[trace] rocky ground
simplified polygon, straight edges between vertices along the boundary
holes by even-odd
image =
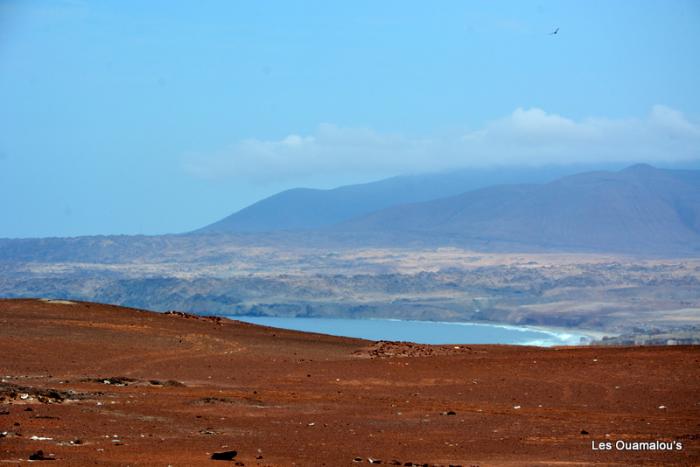
[[[90,303],[29,300],[1,300],[0,311],[0,461],[12,464],[55,458],[56,464],[171,465],[322,465],[536,465],[601,463],[611,465],[694,465],[700,461],[700,346],[544,348],[497,346],[437,346],[367,341],[293,332],[180,313],[162,314]],[[674,450],[617,450],[614,443],[664,442]]]

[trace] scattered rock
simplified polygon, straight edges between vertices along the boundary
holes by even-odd
[[[446,345],[440,346],[420,344],[409,342],[381,341],[377,341],[368,347],[355,351],[354,354],[360,356],[368,356],[371,358],[412,357],[421,357],[437,355],[443,355],[463,353],[469,353],[472,349],[467,346],[450,346]]]
[[[208,321],[212,322],[218,325],[222,325],[222,318],[217,316],[203,316],[177,311],[172,310],[164,313],[164,315],[183,318],[188,319],[192,319]]]
[[[368,463],[373,464],[380,464],[383,462],[379,459],[368,458]]]
[[[151,380],[148,382],[152,385],[168,387],[185,387],[185,384],[175,380],[159,381],[161,380]]]
[[[238,402],[235,400],[230,398],[222,397],[204,397],[191,402],[196,405],[215,404],[225,403],[226,404],[232,404]]]
[[[200,317],[196,315],[179,311],[172,310],[164,312],[164,315],[189,319],[199,319]]]
[[[196,405],[223,404],[249,404],[257,406],[263,406],[264,402],[260,400],[254,398],[248,397],[237,398],[221,397],[212,397],[211,396],[197,399],[189,403]]]
[[[237,451],[233,450],[229,451],[216,452],[211,455],[211,459],[214,460],[233,460],[237,455]]]
[[[448,416],[455,416],[456,414],[456,412],[451,410],[443,412],[442,411],[441,415]]]
[[[91,381],[118,386],[128,386],[129,383],[134,383],[138,381],[132,378],[121,376],[115,376],[117,377],[112,377],[104,379],[95,379]]]
[[[354,459],[353,457],[353,462],[358,463],[362,462],[363,460],[363,458],[361,457],[355,457]]]
[[[4,399],[13,400],[21,399],[30,402],[34,396],[40,402],[45,404],[52,403],[60,403],[66,400],[73,400],[85,398],[84,395],[79,395],[72,391],[61,391],[49,388],[50,389],[32,387],[20,386],[12,383],[0,382],[0,398]]]
[[[47,454],[49,455],[44,454],[43,450],[37,450],[37,451],[31,454],[28,459],[31,460],[46,461],[50,461],[55,460],[55,458],[53,454]]]
[[[587,431],[582,429],[580,432],[581,435],[587,435],[590,433]]]

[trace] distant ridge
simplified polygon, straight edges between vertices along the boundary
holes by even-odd
[[[190,261],[194,258],[212,262],[225,261],[231,246],[319,247],[338,248],[388,247],[415,248],[450,246],[490,252],[540,251],[618,253],[658,256],[700,256],[700,170],[670,170],[639,164],[617,171],[594,171],[559,177],[545,183],[520,183],[495,185],[428,201],[399,204],[344,219],[356,209],[353,191],[358,190],[366,197],[360,205],[364,210],[389,202],[378,197],[395,182],[403,189],[388,193],[391,201],[413,197],[410,186],[420,191],[420,181],[427,178],[431,187],[445,181],[443,189],[454,190],[475,174],[437,174],[429,176],[397,177],[372,184],[344,187],[334,190],[310,190],[311,206],[324,208],[317,211],[298,206],[307,196],[291,197],[285,192],[256,204],[208,228],[187,234],[152,236],[103,236],[31,239],[0,239],[0,262],[35,261],[55,262],[68,261],[113,263],[149,260]],[[263,206],[270,209],[268,217],[250,218],[245,231],[242,217],[260,213]],[[331,201],[341,194],[346,205],[340,210]],[[441,190],[434,188],[432,192],[422,190],[420,196],[434,195]],[[234,221],[243,223],[227,230],[226,223]],[[500,177],[515,176],[513,171]],[[268,230],[253,230],[268,225]]]
[[[511,183],[540,183],[550,181],[560,177],[595,168],[618,169],[620,165],[599,165],[594,166],[588,165],[576,165],[533,167],[467,169],[432,174],[399,176],[368,183],[344,186],[329,190],[298,188],[284,191],[257,202],[219,221],[200,229],[196,233],[221,233],[266,232],[286,230],[311,230],[329,226],[396,205],[427,201],[451,196],[492,185]]]
[[[525,245],[537,248],[659,253],[674,251],[700,252],[700,171],[658,169],[646,164],[638,164],[617,172],[597,171],[568,176],[545,184],[525,184],[493,186],[442,199],[393,207],[342,223],[334,230],[358,234],[375,233],[392,233],[399,240],[403,237],[440,239],[445,238],[457,239],[460,243],[481,242]]]

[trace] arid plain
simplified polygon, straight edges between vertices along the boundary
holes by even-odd
[[[497,346],[431,346],[367,341],[301,333],[179,313],[162,314],[90,303],[30,300],[1,300],[0,305],[0,433],[0,460],[12,464],[24,463],[33,455],[56,459],[62,465],[106,464],[199,465],[208,463],[215,452],[235,451],[237,465],[351,465],[374,463],[386,465],[580,465],[594,462],[610,465],[693,465],[700,461],[699,346],[542,348]],[[678,442],[683,448],[667,451],[593,450],[593,442]]]
[[[175,237],[88,238],[42,242],[46,251],[35,245],[36,256],[25,256],[6,250],[9,261],[0,262],[0,295],[9,298],[36,297],[66,298],[124,305],[161,311],[174,310],[210,314],[304,317],[379,318],[483,322],[556,327],[593,331],[594,335],[625,336],[618,341],[626,343],[645,342],[665,343],[670,339],[695,342],[700,334],[700,259],[689,257],[649,257],[595,253],[504,253],[477,251],[453,247],[415,248],[303,247],[258,241],[256,246],[225,236]]]

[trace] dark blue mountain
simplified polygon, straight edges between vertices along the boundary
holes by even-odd
[[[476,243],[506,244],[548,249],[578,249],[599,251],[668,252],[675,251],[700,252],[700,171],[659,169],[641,164],[617,172],[597,171],[568,176],[543,184],[520,184],[493,186],[441,199],[392,207],[342,223],[333,229],[348,234],[392,234],[396,239],[413,238],[449,239],[463,244]]]
[[[610,164],[604,166],[599,164],[595,166],[585,165],[571,165],[536,167],[468,169],[432,174],[399,176],[364,184],[350,185],[328,190],[300,188],[283,191],[253,204],[219,221],[200,229],[196,233],[217,232],[222,233],[245,232],[260,232],[286,230],[307,230],[329,226],[382,209],[397,205],[427,201],[442,198],[493,185],[520,183],[541,183],[585,170],[622,167]]]

